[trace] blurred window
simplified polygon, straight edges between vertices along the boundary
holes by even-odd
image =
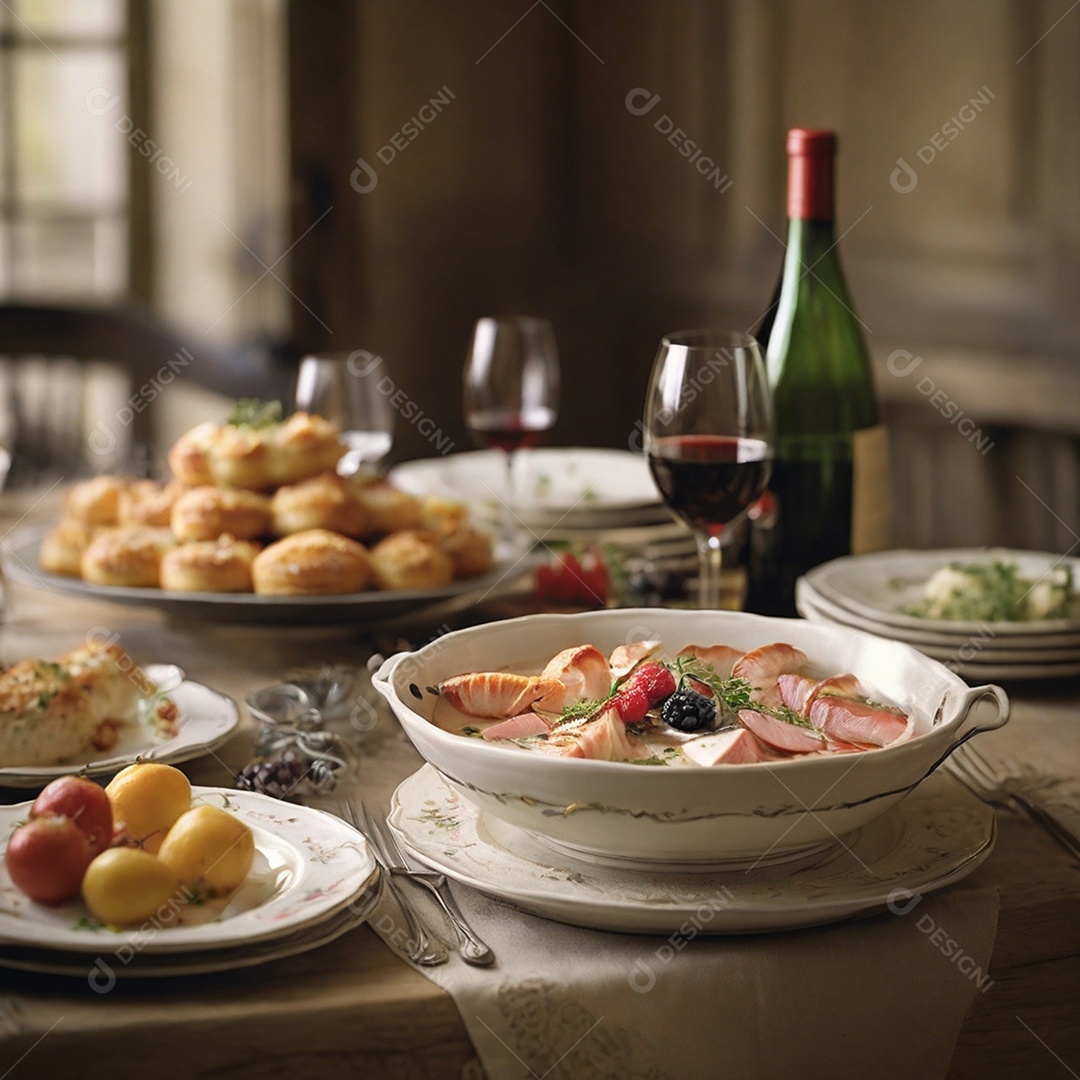
[[[128,11],[125,0],[5,0],[0,6],[0,297],[23,299],[108,301],[123,298],[129,291],[130,187],[127,144],[136,128],[130,116]]]

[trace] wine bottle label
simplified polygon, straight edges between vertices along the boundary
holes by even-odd
[[[888,434],[884,426],[877,425],[856,431],[853,436],[853,469],[851,551],[855,554],[885,550],[890,546],[891,514],[889,452]]]

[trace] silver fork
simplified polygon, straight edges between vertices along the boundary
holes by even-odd
[[[1075,858],[1080,859],[1080,840],[1047,809],[1027,796],[1015,785],[1015,778],[1007,774],[997,774],[987,760],[968,742],[957,750],[948,760],[948,765],[953,774],[986,803],[1009,807],[1019,807],[1034,821],[1041,826],[1067,851]]]
[[[420,966],[435,966],[448,961],[447,951],[436,941],[432,942],[435,934],[427,932],[393,879],[391,868],[380,843],[378,833],[371,828],[369,816],[361,803],[362,818],[358,813],[353,799],[347,798],[344,803],[348,818],[353,827],[365,837],[380,868],[387,887],[393,896],[406,921],[410,937],[401,948],[408,958]]]
[[[392,874],[407,877],[426,889],[438,903],[456,930],[459,938],[459,950],[463,960],[473,965],[482,966],[491,965],[496,955],[468,924],[449,888],[445,875],[429,868],[420,866],[410,859],[402,850],[390,827],[381,823],[361,803],[361,811],[366,831],[378,846]]]

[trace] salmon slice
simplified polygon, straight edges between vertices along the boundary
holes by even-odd
[[[547,739],[528,744],[530,748],[555,754],[565,757],[615,761],[629,761],[646,755],[646,749],[638,740],[629,734],[615,707],[609,707],[597,716],[574,730],[556,734]]]
[[[529,711],[517,715],[493,725],[482,732],[482,738],[493,741],[523,738],[536,735],[547,734],[551,729],[553,724],[535,712]]]
[[[783,704],[781,693],[777,685],[779,677],[786,673],[793,673],[808,663],[808,658],[803,651],[787,643],[773,643],[747,652],[734,663],[731,672],[732,677],[746,678],[757,691],[753,700],[770,708]]]
[[[543,707],[551,711],[560,711],[567,706],[575,703],[607,698],[611,688],[612,675],[607,659],[593,645],[583,645],[565,649],[550,660],[542,672],[541,678],[557,679],[565,689],[560,701],[556,692]]]
[[[720,678],[725,679],[731,676],[733,666],[743,654],[740,650],[726,645],[703,646],[692,644],[685,646],[677,655],[681,657],[691,656],[712,668]]]
[[[814,731],[755,710],[741,709],[738,714],[740,723],[755,735],[759,741],[776,750],[798,754],[819,751],[827,748],[823,734]]]
[[[840,674],[824,679],[816,684],[808,704],[808,708],[819,696],[836,696],[846,698],[866,698],[855,674]]]
[[[534,705],[547,709],[549,703],[565,695],[566,689],[559,680],[546,677],[524,676],[501,672],[480,672],[453,677],[440,684],[439,691],[449,703],[460,711],[481,718],[501,719],[513,717]],[[559,711],[560,705],[551,711]]]
[[[612,652],[609,661],[612,679],[618,680],[623,678],[630,673],[637,664],[655,654],[663,643],[657,639],[652,639],[644,641],[616,647]]]
[[[809,716],[809,710],[818,696],[837,696],[847,698],[857,698],[863,696],[858,680],[852,673],[833,676],[820,681],[815,681],[797,673],[785,673],[778,676],[776,684],[783,704],[788,708],[805,716]]]
[[[784,756],[761,743],[749,729],[739,727],[727,729],[687,741],[683,745],[683,751],[687,758],[699,765],[708,767],[721,764],[742,764],[778,760]]]
[[[911,735],[911,719],[902,714],[863,702],[831,696],[820,696],[810,708],[810,721],[829,737],[840,742],[853,743],[876,747],[887,746]]]
[[[791,673],[785,673],[778,676],[776,685],[784,706],[802,715],[806,715],[813,698],[814,691],[819,684],[813,680],[799,674]]]

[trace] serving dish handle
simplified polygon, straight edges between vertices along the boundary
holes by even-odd
[[[1006,692],[999,686],[991,684],[968,688],[962,696],[959,712],[963,719],[958,730],[958,736],[948,747],[935,764],[935,769],[957,749],[975,735],[1000,728],[1008,721],[1010,713],[1010,703]],[[971,711],[978,702],[987,698],[993,698],[997,705],[996,715],[987,720],[973,726],[968,726]]]
[[[410,654],[406,652],[400,652],[392,655],[384,660],[378,668],[371,676],[372,686],[385,698],[389,700],[391,696],[390,677],[394,669],[401,660]]]

